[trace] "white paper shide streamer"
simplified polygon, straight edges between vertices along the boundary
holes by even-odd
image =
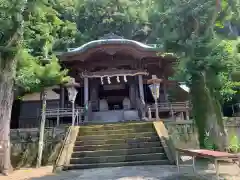
[[[125,74],[124,77],[124,82],[127,82],[127,78]]]

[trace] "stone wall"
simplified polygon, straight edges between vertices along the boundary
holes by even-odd
[[[185,120],[177,122],[166,122],[165,125],[168,130],[168,132],[175,146],[175,147],[182,148],[197,148],[199,147],[197,134],[196,129],[193,124],[192,121],[188,121]]]
[[[35,128],[30,128],[32,129],[17,129],[11,130],[11,158],[12,164],[14,168],[27,167],[35,166],[36,164],[37,155],[38,151],[39,129]],[[64,137],[67,130],[67,128],[63,127],[61,128],[49,128],[45,129],[44,140],[43,160],[42,163],[44,165],[48,165],[53,164],[53,163],[56,159],[59,152],[61,148]]]
[[[199,148],[198,139],[197,130],[192,121],[188,121],[184,120],[183,121],[169,122],[165,122],[165,124],[171,137],[175,146],[181,148]],[[233,118],[235,119],[229,119],[227,120],[225,125],[227,133],[228,133],[229,142],[231,142],[232,139],[235,135],[240,141],[240,123],[239,119]]]

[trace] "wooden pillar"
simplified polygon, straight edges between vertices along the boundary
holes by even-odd
[[[63,86],[60,86],[60,108],[64,108],[65,106],[65,90]]]
[[[165,102],[168,102],[168,98],[167,91],[166,83],[164,81],[163,83],[163,87],[165,99]]]
[[[136,108],[136,97],[135,84],[131,84],[129,90],[129,97],[131,104],[131,108]]]
[[[142,75],[138,75],[139,87],[139,91],[140,99],[144,101],[145,103],[144,99],[144,95],[143,84],[143,80]]]
[[[94,110],[98,110],[99,109],[98,106],[98,87],[94,84],[95,85],[91,86],[90,96],[90,100],[92,104],[92,109]]]
[[[186,120],[189,120],[189,112],[190,111],[186,110]]]
[[[151,108],[149,106],[148,111],[148,120],[151,121],[152,119]]]
[[[186,119],[184,117],[184,112],[181,112],[181,120],[182,120]]]
[[[141,120],[145,119],[145,100],[144,95],[143,84],[143,80],[142,75],[138,75],[139,92],[140,100],[141,104],[140,102],[139,106],[140,104],[139,108],[140,106],[141,115],[140,119],[143,119]]]
[[[89,99],[89,83],[88,78],[84,78],[84,104],[86,105],[88,103]]]
[[[89,99],[89,83],[88,78],[84,78],[84,105],[85,109],[87,106],[89,111],[88,103]],[[85,112],[85,117],[84,118],[86,123],[88,120],[88,113],[89,115],[88,110],[86,114]]]

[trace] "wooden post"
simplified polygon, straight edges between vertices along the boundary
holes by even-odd
[[[152,119],[151,108],[149,106],[148,111],[148,118],[150,122]]]
[[[143,84],[143,80],[142,75],[138,75],[139,87],[139,91],[140,99],[144,101],[144,95]]]
[[[88,78],[84,78],[84,106],[87,107],[89,102],[88,103],[89,99],[89,85]],[[86,113],[85,116],[85,122],[88,121],[88,113]]]
[[[60,108],[64,108],[65,104],[65,89],[62,85],[60,88],[60,102],[61,100],[60,104]]]
[[[164,92],[165,102],[169,102],[168,101],[167,89],[166,84],[167,83],[163,82],[163,88]]]
[[[186,114],[186,120],[189,120],[189,111],[187,109]]]
[[[41,167],[42,156],[44,144],[44,133],[46,118],[46,104],[47,106],[46,100],[47,94],[45,90],[44,89],[41,93],[42,107],[41,115],[41,119],[39,135],[39,143],[38,152],[37,163],[37,167]]]
[[[60,122],[60,113],[58,108],[57,113],[57,126],[59,126]]]
[[[71,101],[72,109],[72,126],[76,125],[75,124],[75,103],[74,102],[76,101]]]
[[[186,119],[184,117],[184,112],[181,112],[181,120],[182,120]]]
[[[138,82],[139,86],[139,90],[140,102],[142,102],[141,106],[145,106],[144,89],[143,91],[143,80],[142,75],[138,75],[138,79],[139,83]],[[140,107],[142,108],[140,108],[142,112],[141,113],[142,118],[141,116],[140,119],[145,119],[145,111],[143,109],[145,108]]]
[[[172,104],[170,104],[170,111],[172,119],[174,120],[174,112],[172,106]]]
[[[157,99],[155,99],[155,103],[156,115],[156,120],[159,120],[159,115],[158,104]]]
[[[136,97],[135,84],[130,84],[129,92],[129,96],[131,103],[131,108],[136,108]]]

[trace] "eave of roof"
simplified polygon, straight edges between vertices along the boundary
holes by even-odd
[[[100,45],[113,44],[111,45],[122,44],[120,45],[126,44],[135,46],[144,49],[142,50],[152,51],[156,51],[160,49],[137,41],[126,39],[100,39],[102,40],[97,40],[91,41],[77,48],[73,48],[69,49],[69,51],[62,54],[69,55],[79,53],[81,53],[87,51],[89,49],[94,48]]]

